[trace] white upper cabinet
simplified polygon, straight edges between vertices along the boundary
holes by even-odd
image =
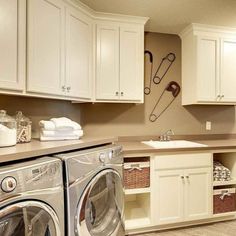
[[[143,78],[144,28],[147,18],[112,14],[98,13],[77,2],[66,0],[1,0],[0,5],[2,12],[0,19],[0,93],[11,94],[19,94],[30,96],[54,98],[77,101],[143,102]]]
[[[236,68],[234,65],[236,58],[236,30],[221,27],[207,26],[197,24],[193,24],[181,33],[182,43],[182,105],[199,104],[232,104],[236,103],[236,97],[235,93],[236,89],[236,80],[234,75],[236,74]]]
[[[97,53],[96,70],[96,101],[103,101],[136,102],[143,102],[144,72],[144,22],[139,24],[131,23],[129,24],[118,22],[111,23],[111,22],[104,21],[100,23],[98,22],[96,26]]]
[[[23,91],[24,87],[25,75],[25,59],[26,41],[25,37],[26,27],[26,0],[1,0],[0,3],[1,14],[0,21],[0,78],[0,89],[4,90]]]
[[[217,38],[203,37],[203,36],[198,38],[198,54],[197,61],[198,65],[197,78],[199,78],[197,82],[197,88],[198,88],[197,92],[197,96],[200,101],[210,101],[214,102],[216,99],[216,92],[217,92],[219,88],[217,87],[218,81],[218,77],[219,75],[217,71],[218,65],[218,57],[219,51],[218,49],[219,41]]]
[[[115,100],[119,99],[119,27],[115,25],[104,25],[100,24],[102,25],[97,25],[97,61],[96,85],[96,99],[101,99]]]
[[[124,27],[120,27],[120,98],[123,100],[132,100],[143,101],[144,77],[144,66],[143,62],[144,58],[143,54],[144,52],[144,29],[140,26],[130,26],[126,27],[122,26]]]
[[[64,42],[64,22],[65,6],[61,0],[30,0],[28,3],[28,61],[27,59],[28,66],[28,70],[27,91],[57,95],[63,95],[64,85],[64,61],[65,57]]]
[[[222,101],[227,102],[231,102],[236,103],[236,64],[235,66],[236,60],[236,34],[234,39],[230,39],[222,38],[221,41],[221,91],[220,93]]]
[[[66,10],[66,83],[66,91],[69,96],[76,98],[91,99],[92,93],[92,56],[92,21],[90,17],[79,11],[73,8],[69,7]]]

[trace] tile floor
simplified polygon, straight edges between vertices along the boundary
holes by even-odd
[[[178,229],[152,233],[140,234],[137,236],[236,236],[236,220],[232,221],[231,221],[216,223],[200,226]]]

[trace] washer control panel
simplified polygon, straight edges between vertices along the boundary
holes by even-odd
[[[44,157],[36,160],[24,162],[12,165],[0,167],[0,200],[10,194],[16,194],[31,191],[50,188],[59,186],[63,186],[62,170],[62,166],[61,161],[57,159],[53,159],[50,157]]]

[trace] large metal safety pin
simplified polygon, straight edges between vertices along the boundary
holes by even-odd
[[[166,87],[163,91],[155,105],[149,117],[149,120],[152,122],[154,122],[168,109],[175,99],[179,94],[181,89],[178,83],[174,81],[171,81]],[[162,98],[165,92],[171,92],[173,97],[163,110],[158,114],[155,114],[156,109]]]
[[[151,92],[152,77],[153,67],[153,56],[151,52],[147,50],[146,49],[144,54],[150,55],[149,56],[149,60],[151,69],[150,70],[149,82],[148,87],[147,85],[144,89],[144,93],[145,95],[149,95]]]
[[[158,68],[153,78],[153,82],[156,84],[159,84],[167,73],[171,66],[174,61],[175,61],[176,57],[174,53],[169,53],[166,57],[162,58],[162,60],[158,67]],[[161,74],[161,69],[163,69],[163,71]]]

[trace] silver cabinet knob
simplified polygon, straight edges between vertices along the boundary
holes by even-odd
[[[121,96],[125,95],[124,94],[124,92],[121,92]]]
[[[62,87],[62,91],[65,92],[66,88],[66,86],[64,84]]]
[[[117,97],[119,94],[118,90],[115,94]]]
[[[71,88],[69,85],[66,89],[67,89],[67,92],[70,92]]]

